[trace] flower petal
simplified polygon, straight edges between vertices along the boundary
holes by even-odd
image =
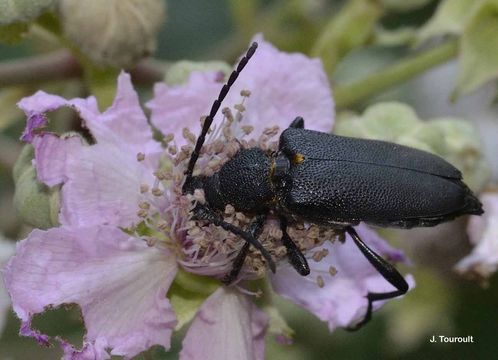
[[[113,143],[117,145],[124,144],[133,153],[141,152],[145,154],[161,152],[160,144],[152,139],[152,131],[142,110],[139,101],[138,96],[133,88],[129,74],[122,72],[118,79],[117,93],[112,106],[105,113],[100,113],[95,97],[90,97],[86,99],[77,98],[69,100],[40,91],[29,97],[23,99],[17,104],[29,118],[21,139],[28,142],[32,142],[40,128],[47,124],[45,113],[54,111],[63,106],[68,106],[76,110],[98,143]]]
[[[152,139],[152,131],[147,121],[147,119],[140,105],[138,96],[132,85],[130,75],[122,71],[118,78],[118,83],[116,96],[111,107],[101,114],[91,111],[87,112],[83,106],[79,106],[79,112],[99,144],[100,143],[114,142],[117,144],[126,144],[126,146],[131,147],[135,153],[140,152],[147,154],[155,153],[161,151],[160,144]]]
[[[96,339],[95,344],[86,342],[85,341],[81,350],[75,349],[71,344],[60,338],[56,338],[63,350],[64,354],[62,360],[105,360],[110,358],[110,356],[106,350],[105,350],[108,346],[104,339],[100,338]]]
[[[117,95],[113,104],[103,115],[99,113],[95,98],[66,100],[60,97],[39,92],[19,102],[19,106],[29,117],[25,138],[30,140],[35,148],[35,165],[39,179],[50,187],[63,182],[61,214],[60,222],[65,225],[86,226],[92,224],[113,224],[127,227],[140,221],[137,215],[138,204],[145,199],[138,189],[145,183],[151,188],[154,182],[153,171],[157,169],[161,145],[152,139],[152,131],[142,110],[128,74],[122,72],[118,81]],[[53,134],[38,134],[36,127],[46,124],[44,113],[64,106],[71,106],[78,112],[97,140],[97,145],[84,146],[77,136],[60,138]],[[136,156],[139,152],[146,155],[145,160],[139,163]]]
[[[456,266],[458,272],[477,276],[486,279],[490,277],[498,268],[498,193],[487,192],[483,194],[480,199],[483,205],[485,212],[482,216],[472,216],[470,217],[467,231],[470,239],[475,246],[471,254],[460,260]]]
[[[54,228],[47,231],[34,230],[27,239],[20,242],[17,247],[17,253],[8,263],[5,270],[5,282],[12,299],[14,310],[21,319],[26,330],[23,334],[29,334],[28,327],[33,315],[44,311],[48,306],[55,307],[64,304],[75,303],[80,305],[87,330],[86,341],[92,344],[94,352],[103,352],[104,346],[112,348],[111,355],[122,355],[130,357],[156,344],[169,348],[171,334],[176,322],[176,318],[165,295],[176,273],[176,264],[172,255],[149,247],[138,239],[131,238],[119,229],[101,226],[89,228]],[[44,335],[32,334],[38,337]]]
[[[32,142],[32,141],[42,127],[46,126],[48,122],[45,113],[57,110],[59,108],[65,106],[73,106],[75,102],[79,106],[74,106],[75,110],[79,111],[86,110],[88,112],[98,114],[98,108],[95,97],[91,97],[84,99],[67,100],[59,96],[48,94],[43,91],[39,91],[31,96],[23,98],[17,105],[27,115],[27,125],[20,139],[27,142]]]
[[[140,193],[141,185],[146,184],[150,187],[154,185],[153,169],[150,162],[138,162],[135,154],[128,151],[125,147],[107,143],[88,146],[83,145],[81,139],[77,136],[62,138],[52,134],[40,134],[34,138],[32,143],[35,148],[35,165],[38,179],[47,185],[52,186],[63,183],[62,192],[60,222],[65,225],[86,226],[93,224],[114,224],[120,226],[127,227],[142,221],[137,214],[139,203],[151,197]],[[153,198],[148,201],[165,202],[166,198]]]
[[[165,134],[175,134],[175,142],[179,145],[183,145],[187,143],[181,136],[183,127],[186,127],[195,133],[196,129],[200,129],[200,122],[201,116],[206,115],[210,108],[222,85],[217,79],[219,78],[218,73],[214,72],[203,73],[199,72],[193,72],[185,85],[175,86],[169,86],[163,83],[159,83],[154,86],[154,97],[146,105],[151,111],[151,122]]]
[[[24,111],[27,117],[27,125],[21,137],[21,140],[27,142],[32,142],[38,130],[47,125],[47,119],[44,114],[46,112],[53,111],[62,106],[67,105],[67,101],[63,97],[48,94],[42,91],[38,91],[32,96],[24,98],[17,104],[20,109]]]
[[[287,128],[291,121],[298,116],[304,117],[307,128],[327,132],[331,131],[334,118],[334,106],[330,88],[320,60],[309,58],[301,54],[292,54],[281,52],[264,40],[260,35],[254,39],[259,42],[258,50],[241,74],[220,107],[232,107],[242,101],[241,90],[250,90],[251,94],[245,103],[244,124],[255,127],[255,138],[259,137],[265,127],[279,125],[281,129]],[[199,118],[207,114],[222,85],[217,73],[203,73],[193,72],[186,84],[179,86],[156,85],[154,99],[146,105],[152,110],[151,121],[164,133],[179,134],[178,123],[191,129],[195,134],[200,131]],[[181,137],[175,136],[177,144],[181,145],[186,143]],[[221,124],[222,115],[218,113],[214,124]]]
[[[249,360],[264,359],[264,337],[268,323],[268,316],[251,302],[247,296],[226,287],[221,287],[210,296],[201,307],[194,319],[183,342],[183,348],[180,354],[180,360],[240,360],[245,359]]]
[[[253,92],[247,102],[245,117],[254,125],[257,134],[269,125],[279,125],[281,129],[285,129],[296,116],[303,116],[306,128],[319,131],[330,132],[334,121],[334,105],[331,91],[327,76],[319,59],[311,59],[301,53],[287,53],[281,52],[259,35],[252,39],[259,44],[257,53],[242,74],[232,93],[231,105],[240,102],[240,91],[247,88]]]
[[[3,279],[0,279],[0,336],[7,320],[7,311],[10,306],[10,300],[6,291],[4,285]],[[0,268],[3,268],[3,266],[7,261],[8,258],[14,254],[15,243],[10,241],[5,240],[0,236]]]
[[[146,163],[137,161],[136,156],[112,144],[96,144],[91,146],[86,146],[75,153],[68,155],[65,176],[67,180],[62,188],[62,197],[60,221],[64,225],[85,226],[93,224],[112,224],[127,227],[140,221],[137,214],[139,203],[146,199],[145,195],[140,193],[140,186],[145,183],[151,188],[154,182],[153,172]],[[164,199],[157,199],[157,201],[163,201]]]
[[[328,250],[328,255],[318,262],[308,257],[311,273],[306,277],[302,277],[289,265],[283,265],[271,278],[272,284],[275,291],[282,296],[303,307],[314,314],[322,320],[327,322],[331,331],[338,327],[346,327],[365,316],[367,304],[366,296],[367,292],[388,292],[394,289],[375,269],[362,254],[348,235],[345,243],[325,243],[318,251],[323,248]],[[385,258],[400,258],[400,252],[391,248],[374,232],[362,224],[356,228],[358,233],[364,242]],[[383,302],[373,302],[374,310],[379,308]],[[414,284],[411,276],[406,276],[411,288]],[[334,269],[338,272],[334,275],[330,274]],[[323,284],[318,285],[323,279]],[[321,280],[317,280],[320,275]]]
[[[42,134],[33,138],[32,143],[35,149],[35,163],[38,180],[49,186],[53,186],[61,183],[67,180],[67,167],[68,157],[77,157],[83,145],[82,140],[79,136],[73,136],[63,139],[53,134]]]

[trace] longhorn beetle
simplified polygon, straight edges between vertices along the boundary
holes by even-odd
[[[426,152],[387,142],[345,137],[304,129],[304,119],[298,116],[280,136],[278,151],[270,154],[257,147],[240,150],[212,176],[193,176],[193,170],[212,122],[229,90],[256,50],[258,43],[253,43],[221,90],[205,120],[185,172],[185,180],[182,190],[184,194],[191,194],[197,189],[203,189],[206,202],[193,208],[193,218],[212,223],[242,238],[246,242],[235,259],[232,270],[223,280],[228,284],[237,277],[251,245],[261,252],[271,270],[275,273],[275,264],[271,256],[258,240],[267,216],[271,212],[279,218],[283,244],[286,248],[289,262],[301,275],[306,276],[310,271],[306,258],[287,233],[288,222],[303,221],[327,226],[349,234],[358,248],[373,266],[396,290],[389,292],[367,294],[368,306],[364,318],[348,330],[357,330],[371,319],[373,302],[392,298],[405,294],[409,287],[402,275],[391,265],[363,242],[353,227],[362,221],[377,226],[406,228],[436,225],[466,214],[483,214],[482,205],[462,180],[462,173],[440,157]],[[246,230],[224,221],[221,213],[229,203],[239,212],[254,215],[254,219]]]

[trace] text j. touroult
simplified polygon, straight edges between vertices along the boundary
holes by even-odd
[[[467,336],[463,337],[459,336],[453,336],[433,335],[431,339],[430,340],[431,343],[437,343],[435,342],[444,343],[474,343],[474,341],[473,336]]]

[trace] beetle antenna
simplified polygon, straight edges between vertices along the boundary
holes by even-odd
[[[185,170],[186,179],[184,184],[182,190],[185,193],[189,187],[191,181],[194,168],[200,154],[200,151],[205,141],[205,137],[220,107],[223,100],[224,100],[230,89],[241,72],[247,64],[249,60],[254,54],[258,45],[256,42],[253,42],[247,51],[244,57],[241,58],[236,68],[231,74],[226,84],[224,84],[217,98],[212,105],[209,115],[205,119],[200,136],[198,138],[194,149],[191,155],[188,165],[186,172]]]

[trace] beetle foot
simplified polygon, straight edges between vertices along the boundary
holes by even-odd
[[[366,297],[368,301],[367,311],[365,315],[362,320],[351,326],[345,328],[345,330],[353,332],[358,330],[368,323],[371,319],[372,315],[372,308],[373,310],[372,304],[374,300],[371,298],[372,293],[368,293]]]

